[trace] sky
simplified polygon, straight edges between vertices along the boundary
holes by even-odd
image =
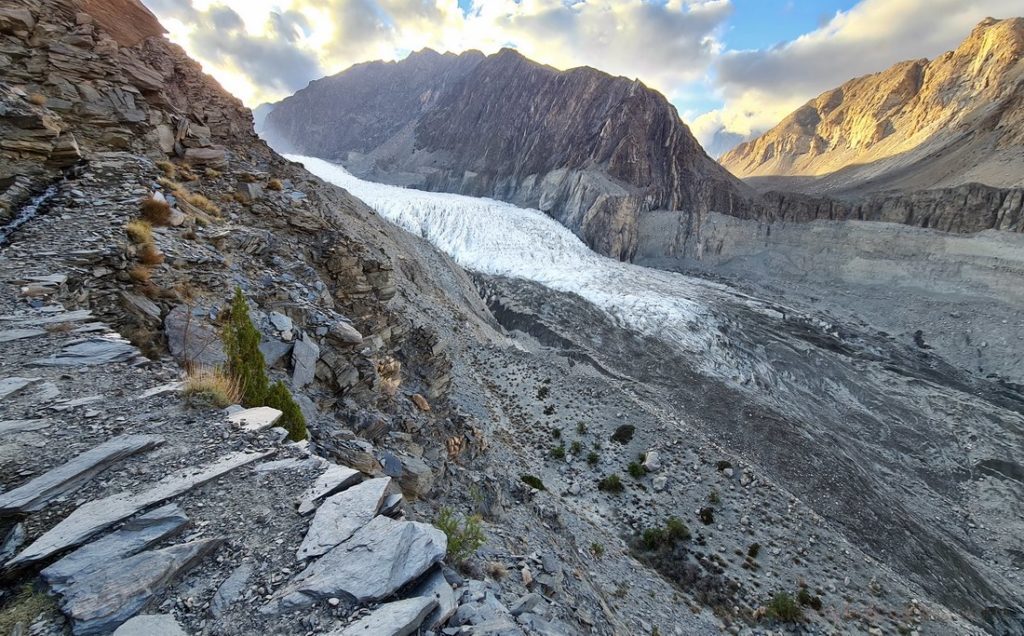
[[[954,47],[985,17],[1007,18],[1024,13],[1020,0],[142,0],[162,21],[171,39],[184,47],[221,84],[251,107],[288,96],[314,79],[342,71],[353,64],[376,59],[396,60],[424,47],[456,52],[475,48],[489,54],[508,46],[537,61],[563,69],[584,65],[643,81],[668,97],[709,153],[715,156],[735,144],[765,131],[807,100],[854,77],[885,69],[897,61],[935,56]]]

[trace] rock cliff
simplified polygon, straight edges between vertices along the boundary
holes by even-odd
[[[627,260],[637,251],[637,217],[654,208],[680,209],[695,214],[710,210],[731,213],[745,205],[746,188],[708,157],[664,97],[639,82],[582,67],[562,72],[529,60],[507,48],[487,58],[477,52],[443,56],[427,49],[397,63],[370,62],[318,81],[276,105],[265,121],[265,133],[276,147],[341,162],[359,176],[421,188],[497,198],[550,213],[600,253]]]
[[[962,185],[975,182],[997,187],[1021,187],[1024,181],[1024,18],[983,20],[957,48],[931,60],[905,61],[881,72],[852,80],[811,100],[763,135],[724,154],[720,163],[739,177],[767,186],[821,193],[857,193],[887,189],[911,190]]]

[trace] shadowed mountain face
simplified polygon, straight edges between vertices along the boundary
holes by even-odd
[[[1024,18],[997,20],[989,18],[979,24],[958,48],[934,59],[901,62],[884,71],[850,81],[811,100],[760,137],[737,147],[723,156],[720,162],[736,175],[763,186],[819,193],[857,193],[887,189],[914,190],[977,183],[1003,188],[1024,186]]]
[[[427,49],[397,63],[370,62],[316,82],[276,105],[266,121],[264,134],[280,148],[342,162],[359,176],[426,189],[492,197],[547,211],[598,251],[620,259],[630,259],[637,250],[637,218],[651,209],[684,210],[688,216],[709,211],[732,213],[747,209],[747,189],[707,155],[662,95],[635,81],[583,67],[562,72],[533,62],[508,49],[486,58],[478,52],[441,55]]]

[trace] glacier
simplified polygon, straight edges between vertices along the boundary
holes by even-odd
[[[425,239],[468,270],[483,274],[523,279],[538,283],[556,291],[576,294],[609,314],[618,325],[668,341],[691,353],[710,353],[716,346],[718,320],[711,301],[726,294],[736,300],[738,296],[722,284],[621,262],[596,254],[572,232],[542,212],[491,199],[447,193],[437,193],[372,182],[355,177],[343,167],[319,158],[286,154],[286,158],[303,164],[311,173],[354,194],[390,222]],[[705,361],[715,368],[720,367],[721,357]]]

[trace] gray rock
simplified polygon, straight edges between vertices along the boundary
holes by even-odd
[[[297,558],[301,560],[322,555],[338,544],[345,541],[375,517],[379,509],[387,488],[391,481],[390,477],[382,477],[368,480],[329,497],[318,508],[307,533],[297,553]]]
[[[399,511],[404,499],[403,495],[396,493],[387,496],[381,506],[379,512],[379,514],[394,518]]]
[[[96,634],[108,634],[146,606],[168,583],[222,544],[223,539],[206,539],[155,550],[146,551],[127,558],[112,561],[105,567],[80,580],[76,579],[69,584],[58,584],[51,587],[60,598],[59,607],[72,620],[72,631],[75,636],[90,636]]]
[[[159,321],[161,316],[161,310],[153,301],[146,297],[123,291],[120,294],[126,307],[131,311],[140,316],[150,318],[155,321]]]
[[[262,197],[263,193],[263,188],[260,184],[249,182],[240,182],[237,186],[236,190],[245,203],[250,203]]]
[[[189,148],[185,150],[184,157],[186,162],[197,165],[206,165],[217,168],[227,166],[227,155],[226,150],[222,147],[210,147],[208,148]]]
[[[665,475],[659,475],[654,477],[652,481],[652,486],[656,492],[662,492],[667,487],[668,477]]]
[[[348,540],[339,545],[308,567],[260,610],[266,613],[275,613],[309,606],[321,599],[343,596],[360,603],[370,603],[388,597],[425,572],[444,557],[447,547],[447,538],[439,529],[424,523],[393,520],[387,517],[377,516]]]
[[[293,322],[289,317],[276,311],[271,311],[269,314],[269,319],[274,328],[278,331],[291,331],[293,328]]]
[[[416,597],[382,605],[375,609],[372,613],[341,630],[332,633],[336,636],[406,636],[416,631],[436,605],[436,600],[424,597]]]
[[[267,473],[288,470],[309,470],[315,468],[319,465],[320,460],[314,457],[304,458],[293,457],[257,464],[253,469],[258,473]]]
[[[44,330],[40,329],[31,329],[20,328],[14,329],[0,331],[0,343],[2,343],[39,336],[48,333]]]
[[[49,357],[33,360],[30,364],[41,366],[92,366],[103,365],[116,362],[128,362],[145,360],[137,348],[126,340],[115,335],[107,335],[98,337],[92,337],[67,345],[59,352]]]
[[[363,340],[363,335],[349,323],[344,321],[339,321],[331,325],[327,336],[343,344],[354,345],[361,344]]]
[[[359,471],[332,463],[327,469],[299,499],[298,504],[298,513],[305,515],[316,509],[319,501],[323,498],[350,487],[363,479]]]
[[[256,432],[264,430],[271,427],[279,420],[282,415],[280,410],[265,406],[261,406],[238,411],[228,416],[228,421],[247,431]]]
[[[167,615],[138,615],[125,622],[113,632],[113,636],[188,636],[173,616]]]
[[[429,493],[432,488],[434,480],[433,471],[422,458],[402,455],[400,459],[402,468],[401,474],[398,480],[403,493],[410,498],[420,498]]]
[[[190,309],[183,304],[173,308],[164,319],[164,328],[170,352],[180,362],[194,363],[212,367],[225,363],[227,358],[223,350],[220,333],[207,319],[208,311],[198,307]]]
[[[532,611],[542,600],[542,596],[534,592],[531,592],[521,597],[510,609],[510,613],[514,616],[518,616],[523,613]]]
[[[10,420],[0,421],[0,435],[6,435],[39,430],[50,427],[53,422],[47,418],[36,418],[38,419],[15,420]]]
[[[410,596],[415,596],[433,599],[437,602],[437,606],[424,620],[422,624],[425,629],[436,630],[442,626],[454,613],[458,606],[454,591],[440,568],[436,568],[433,572],[427,576],[410,592]]]
[[[105,568],[110,562],[136,554],[177,533],[187,525],[188,518],[178,504],[168,504],[126,522],[120,529],[78,549],[43,570],[40,574],[46,582],[52,585],[69,584],[75,580],[82,580],[91,576],[93,572]]]
[[[24,566],[47,558],[61,551],[79,545],[97,532],[150,506],[185,492],[198,485],[212,480],[242,466],[270,455],[272,451],[257,453],[238,452],[227,455],[204,467],[191,467],[170,475],[144,490],[132,492],[124,492],[81,505],[66,518],[41,536],[6,565],[10,566]]]
[[[41,380],[39,378],[9,377],[0,380],[0,400],[4,399]]]
[[[14,554],[24,541],[26,535],[26,531],[23,523],[16,523],[8,529],[0,545],[0,562],[5,561]]]
[[[650,450],[645,455],[643,463],[643,468],[650,472],[658,472],[661,468],[660,452],[654,450]]]
[[[294,368],[292,378],[293,387],[299,389],[311,383],[315,379],[316,365],[320,355],[320,347],[305,333],[301,340],[295,342],[292,358]]]
[[[235,569],[219,587],[211,603],[209,612],[212,617],[219,618],[242,594],[253,572],[253,566],[249,563],[244,563]]]
[[[144,435],[127,435],[112,439],[81,454],[67,462],[48,471],[19,487],[0,495],[0,516],[32,512],[42,509],[48,502],[85,484],[96,475],[114,463],[142,451],[149,450],[164,443],[164,439],[158,436]]]
[[[292,350],[293,344],[284,342],[277,340],[267,340],[259,343],[259,348],[264,357],[266,365],[271,368],[277,366]]]

